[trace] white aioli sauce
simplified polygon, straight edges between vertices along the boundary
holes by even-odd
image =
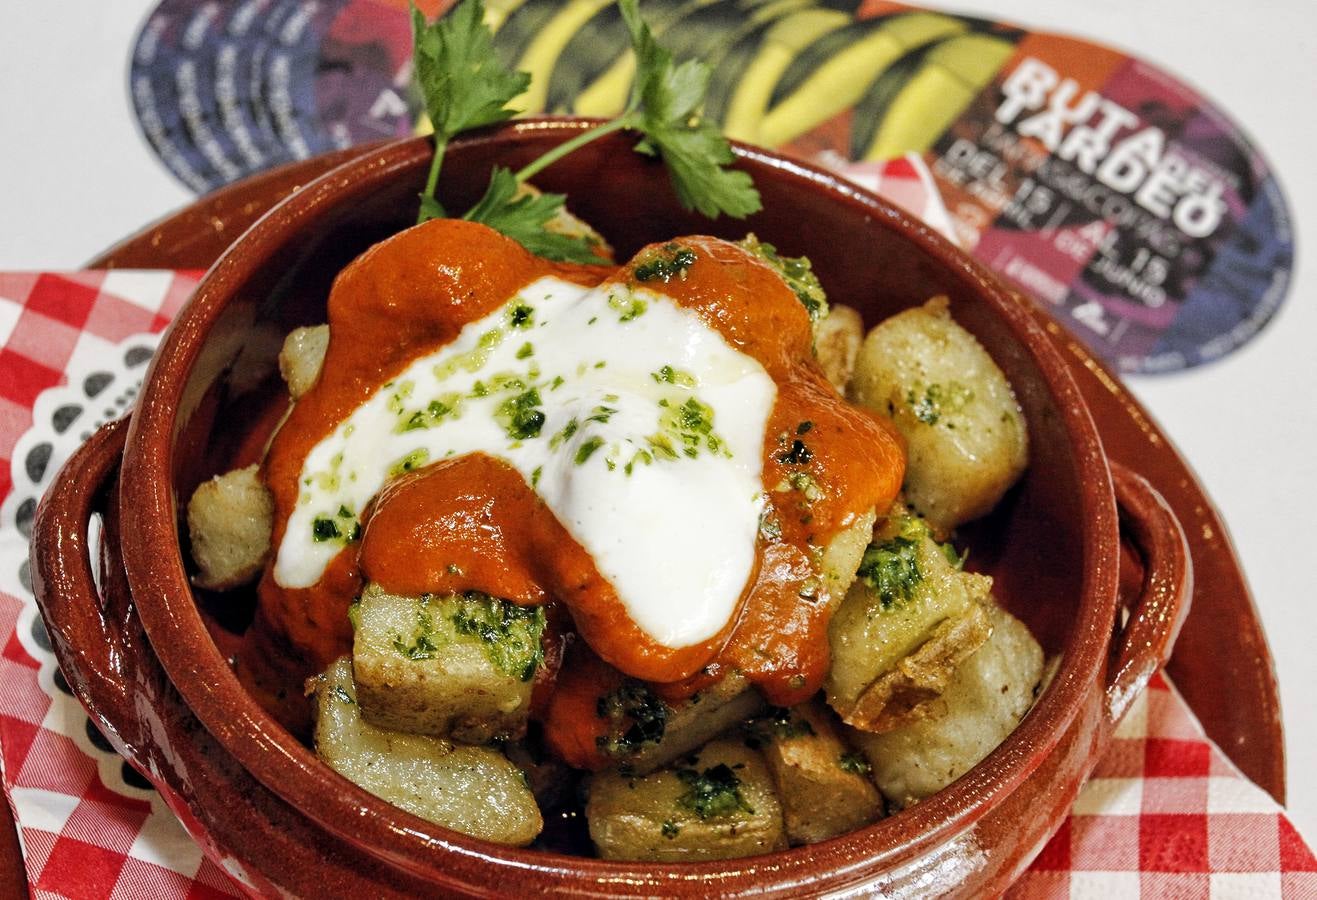
[[[552,277],[530,284],[496,312],[466,326],[451,344],[416,360],[312,449],[301,472],[298,500],[277,554],[273,578],[284,588],[304,588],[315,584],[356,526],[356,517],[408,459],[410,468],[477,451],[505,460],[522,474],[616,590],[632,621],[656,642],[673,649],[712,638],[728,623],[752,573],[763,494],[761,474],[764,437],[777,388],[760,363],[728,345],[719,333],[660,293],[613,284],[590,289]],[[525,436],[536,424],[536,412],[544,416],[536,436]],[[520,418],[510,401],[522,397]]]

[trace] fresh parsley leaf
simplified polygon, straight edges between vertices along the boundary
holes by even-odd
[[[550,233],[543,227],[563,209],[563,195],[526,193],[519,188],[543,169],[587,143],[617,130],[632,129],[643,135],[635,150],[662,158],[681,204],[712,218],[724,213],[739,219],[760,209],[762,202],[747,173],[727,169],[735,157],[714,123],[701,115],[712,69],[695,59],[678,65],[669,51],[659,45],[639,14],[637,0],[618,0],[637,57],[637,72],[624,114],[565,141],[515,173],[495,167],[485,196],[463,218],[484,224],[523,244],[530,252],[550,259],[588,264],[602,261],[585,238]],[[448,140],[462,131],[502,121],[516,114],[506,105],[526,90],[531,76],[508,69],[495,55],[481,0],[463,0],[433,25],[412,5],[415,71],[434,130],[435,153],[417,221],[447,215],[434,193]]]
[[[713,219],[723,213],[738,219],[761,209],[760,197],[747,173],[724,168],[735,160],[729,144],[713,122],[700,115],[712,70],[702,61],[689,60],[677,66],[671,52],[659,45],[640,16],[637,0],[619,0],[619,8],[630,32],[638,66],[626,117],[629,126],[643,132],[644,138],[636,147],[637,151],[662,157],[681,204]]]
[[[443,206],[434,196],[427,194],[422,194],[420,198],[421,203],[418,219],[418,224],[431,219],[442,218],[446,217],[447,213]]]
[[[587,239],[548,232],[543,226],[563,208],[565,196],[560,194],[519,192],[519,182],[511,170],[495,166],[485,195],[463,218],[482,223],[519,242],[532,253],[549,259],[596,265],[603,262]]]
[[[415,76],[424,98],[427,113],[434,129],[435,155],[421,208],[420,221],[445,215],[442,206],[433,196],[446,145],[452,137],[463,131],[506,120],[517,112],[506,105],[529,87],[530,73],[509,70],[498,58],[493,49],[492,34],[484,22],[485,12],[482,0],[464,0],[434,23],[428,23],[423,13],[412,3],[411,8],[413,31]]]
[[[465,0],[435,22],[428,25],[423,13],[413,5],[412,14],[415,48],[414,64],[417,78],[425,98],[426,109],[436,134],[450,137],[462,131],[503,121],[515,115],[517,110],[509,109],[506,104],[526,90],[531,80],[530,73],[508,70],[494,53],[491,30],[484,24],[485,12],[483,0]]]

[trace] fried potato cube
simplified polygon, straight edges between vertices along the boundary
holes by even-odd
[[[844,719],[849,724],[877,734],[937,713],[941,708],[937,702],[960,664],[985,643],[992,630],[982,604],[973,604],[964,614],[944,620],[917,650],[898,662],[895,668],[883,675],[863,691]]]
[[[918,718],[946,684],[955,665],[985,641],[989,630],[978,605],[991,591],[991,578],[962,571],[948,546],[938,545],[924,522],[897,503],[877,527],[854,581],[828,627],[833,664],[825,684],[828,702],[848,724],[867,730],[884,730]]]
[[[946,297],[937,297],[920,307],[892,316],[871,330],[862,346],[848,394],[858,403],[891,417],[908,444],[905,496],[939,534],[947,534],[958,525],[987,513],[1021,474],[1027,465],[1028,445],[1026,423],[1010,384],[996,364],[974,337],[951,319]]]
[[[769,852],[787,847],[781,808],[772,780],[761,756],[738,739],[719,739],[668,768],[646,775],[625,775],[615,771],[597,774],[590,779],[586,814],[591,837],[602,859],[668,862],[733,858]]]
[[[322,368],[329,341],[329,325],[323,325],[296,328],[286,336],[278,358],[279,369],[292,397],[296,399],[303,395],[316,381]]]
[[[924,799],[954,781],[988,755],[1016,727],[1032,705],[1043,671],[1043,652],[1023,623],[994,604],[988,608],[993,634],[983,646],[958,667],[942,697],[943,713],[882,734],[851,731],[849,737],[861,748],[872,767],[874,780],[890,801],[902,808]]]
[[[216,476],[198,486],[189,501],[186,514],[191,544],[191,555],[199,570],[193,578],[194,583],[203,588],[221,590],[232,588],[250,582],[261,572],[270,552],[273,520],[273,499],[258,475],[258,466],[253,465]]]
[[[865,552],[871,540],[877,517],[876,511],[871,510],[859,516],[848,526],[832,538],[824,549],[821,564],[823,578],[834,607],[840,603],[854,582]]]
[[[817,322],[814,328],[814,346],[815,354],[826,377],[840,392],[844,392],[853,374],[864,336],[862,319],[857,311],[845,305],[833,304],[828,315]]]
[[[668,708],[663,738],[657,744],[644,747],[630,762],[633,771],[643,774],[663,766],[692,751],[741,722],[751,718],[766,706],[760,694],[750,687],[748,680],[734,672],[712,687],[685,701]]]
[[[763,698],[740,673],[733,672],[711,686],[680,702],[670,703],[663,701],[641,682],[628,679],[618,688],[602,696],[599,701],[599,711],[613,719],[600,747],[606,756],[634,773],[647,774],[698,748],[712,739],[758,714],[767,707]]]
[[[371,725],[361,717],[353,682],[351,661],[344,655],[309,684],[315,695],[316,721],[314,736],[317,755],[338,773],[373,794],[428,821],[480,839],[520,846],[530,843],[543,827],[542,817],[521,770],[492,748],[459,745],[436,737],[394,732]]]
[[[525,731],[535,671],[542,660],[541,637],[545,622],[542,609],[522,607],[482,595],[408,597],[390,594],[374,583],[368,585],[354,611],[356,625],[352,661],[363,718],[376,726],[395,731],[451,737],[467,743],[485,743],[495,738],[520,737]]]
[[[783,807],[786,832],[791,845],[814,843],[855,830],[881,818],[884,812],[883,798],[867,776],[870,767],[863,757],[844,744],[826,710],[818,702],[810,702],[775,714],[757,723],[754,730]]]

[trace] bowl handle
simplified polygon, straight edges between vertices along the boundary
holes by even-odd
[[[1192,588],[1192,570],[1186,538],[1179,522],[1168,503],[1144,477],[1114,461],[1110,461],[1123,539],[1127,539],[1137,554],[1134,570],[1141,568],[1141,578],[1131,592],[1122,591],[1128,618],[1118,629],[1107,677],[1106,712],[1109,727],[1114,728],[1153,676],[1169,659],[1174,642],[1188,613]]]
[[[35,517],[30,551],[33,591],[62,673],[101,731],[124,757],[136,759],[142,748],[140,723],[134,711],[136,694],[142,690],[133,662],[136,640],[126,591],[116,590],[115,578],[124,578],[110,546],[117,537],[117,518],[109,511],[127,431],[127,418],[103,426],[68,460],[41,501]],[[92,544],[89,529],[93,518],[100,516],[102,527],[100,582],[93,573]]]

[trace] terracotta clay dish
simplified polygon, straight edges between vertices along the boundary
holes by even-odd
[[[1077,718],[1062,723],[1045,701],[1014,737],[971,778],[919,811],[923,818],[982,819],[970,832],[930,834],[914,827],[918,814],[889,823],[875,847],[890,864],[925,853],[908,871],[887,871],[883,883],[899,892],[917,888],[911,876],[928,875],[930,850],[941,867],[983,869],[975,888],[1000,891],[1028,860],[1046,825],[1023,826],[1023,809],[1047,798],[1000,774],[1018,767],[1039,783],[1055,780],[1047,814],[1060,816],[1123,705],[1126,690],[1140,686],[1175,638],[1189,570],[1173,512],[1184,520],[1200,584],[1211,588],[1193,596],[1208,607],[1196,639],[1189,638],[1171,670],[1211,734],[1248,774],[1279,798],[1283,793],[1283,761],[1274,683],[1264,639],[1220,522],[1176,453],[1114,379],[1041,313],[1035,323],[1025,314],[1011,326],[1017,334],[1049,334],[1054,347],[1038,357],[1060,406],[1051,413],[1084,433],[1086,417],[1070,384],[1081,384],[1113,462],[1112,471],[1124,534],[1143,560],[1122,578],[1121,596],[1134,613],[1112,642],[1102,711],[1076,693],[1070,702]],[[191,833],[257,891],[276,888],[262,873],[299,872],[334,893],[382,883],[400,892],[435,890],[439,883],[425,878],[427,861],[407,848],[445,850],[456,888],[529,887],[528,871],[579,889],[578,873],[526,854],[503,854],[503,867],[489,883],[468,880],[500,855],[475,842],[435,838],[400,842],[396,854],[371,846],[372,815],[389,825],[391,815],[370,797],[362,801],[361,839],[352,825],[330,822],[342,800],[311,798],[319,773],[294,786],[274,781],[269,765],[250,762],[285,750],[278,737],[235,706],[243,721],[219,724],[212,713],[203,669],[181,676],[178,651],[161,650],[168,676],[145,639],[121,562],[115,474],[125,429],[111,427],[92,440],[43,506],[41,533],[68,536],[66,547],[37,549],[37,591],[47,618],[67,627],[52,629],[60,659],[78,658],[71,682],[120,751],[151,772]],[[93,264],[126,267],[203,268],[265,209],[355,152],[309,162],[228,189],[120,245]],[[718,869],[727,889],[751,889],[764,878],[786,893],[816,872],[832,887],[854,886],[875,861],[864,858],[864,846],[847,837],[814,857],[803,851]],[[1043,642],[1099,664],[1082,646],[1104,646],[1101,601],[1073,626],[1047,615],[1032,624],[1052,633]],[[415,142],[374,151],[379,165],[361,165],[397,194],[421,158]],[[94,511],[106,520],[100,590],[92,588],[83,525]],[[1080,485],[1081,504],[1057,508],[1094,517],[1085,535],[1115,525],[1101,505],[1102,486]],[[1094,552],[1088,537],[1084,584],[1111,583],[1114,545]],[[1003,839],[1003,827],[1018,833],[1001,843],[1007,862],[975,863],[971,850]],[[167,602],[144,618],[155,636],[181,622]],[[710,866],[696,866],[661,883],[678,890],[700,890],[686,878],[716,874]],[[809,170],[786,167],[745,153],[746,165],[776,167],[784,180],[813,178]],[[1077,461],[1054,463],[1070,478],[1087,467],[1083,437],[1069,446]],[[969,266],[961,274],[969,292],[1002,293]],[[854,204],[895,222],[894,229],[919,230],[897,213],[887,214],[862,196]],[[117,652],[88,652],[87,638],[103,631]],[[583,860],[581,867],[597,886],[612,870]],[[520,125],[524,145],[556,126]],[[660,882],[617,882],[615,891],[654,890]],[[1241,671],[1221,677],[1218,660],[1237,660]],[[1131,469],[1145,474],[1168,497],[1169,507]],[[101,603],[74,609],[74,598],[98,595]],[[996,553],[1014,560],[1019,549],[1008,540]],[[1060,575],[1057,588],[1077,588],[1076,576]],[[1040,414],[1050,408],[1041,396],[1026,400]],[[1048,694],[1062,697],[1068,689],[1064,675]],[[1236,626],[1232,630],[1207,627],[1224,616]],[[1203,671],[1212,676],[1207,688],[1190,685]],[[1024,372],[1031,365],[1023,356],[1008,363]],[[1031,414],[1045,432],[1061,427]],[[397,829],[414,829],[414,821],[399,815]],[[243,734],[259,738],[252,746],[233,742]],[[977,329],[1002,329],[988,316]],[[147,546],[136,528],[129,543]],[[139,711],[137,720],[123,716],[125,706]],[[1021,507],[1039,501],[1027,490]],[[1014,589],[1003,576],[1008,605]]]
[[[1274,665],[1255,605],[1223,520],[1193,472],[1167,436],[1111,370],[1041,308],[1036,308],[1037,317],[1068,363],[1094,419],[1109,457],[1146,477],[1166,499],[1185,529],[1196,579],[1191,608],[1167,670],[1208,733],[1240,770],[1282,804],[1285,798],[1284,740]],[[207,269],[235,238],[275,204],[311,180],[369,148],[359,147],[280,167],[219,190],[119,243],[88,263],[88,268]]]

